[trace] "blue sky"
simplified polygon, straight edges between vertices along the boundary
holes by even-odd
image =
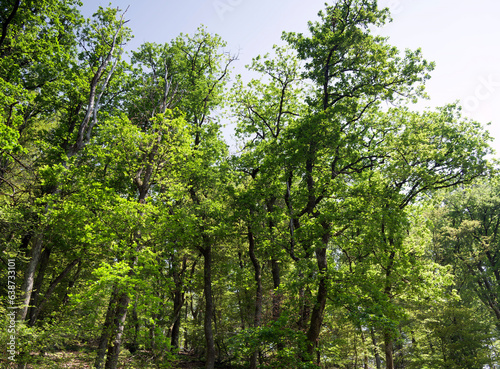
[[[421,48],[425,59],[436,62],[436,68],[427,84],[427,91],[432,99],[419,104],[419,108],[426,106],[434,107],[460,100],[465,115],[484,124],[491,123],[488,129],[497,140],[492,144],[500,158],[500,0],[379,0],[379,5],[390,7],[394,21],[377,32],[390,38],[389,42],[401,50]],[[235,73],[241,73],[254,56],[270,52],[273,44],[280,43],[281,31],[307,32],[307,21],[317,19],[317,14],[324,6],[325,0],[194,0],[172,1],[150,0],[83,0],[82,12],[88,17],[100,6],[117,6],[124,9],[128,7],[127,18],[135,38],[128,46],[129,51],[135,49],[144,42],[166,43],[181,33],[193,34],[202,23],[210,32],[218,34],[229,43],[227,49],[240,55],[235,65]]]

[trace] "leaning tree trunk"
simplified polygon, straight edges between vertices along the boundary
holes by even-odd
[[[47,269],[52,248],[50,247],[45,247],[40,257],[39,262],[39,266],[35,281],[34,280],[34,285],[31,297],[31,305],[28,310],[28,314],[30,323],[30,325],[34,325],[32,323],[36,308],[40,305],[39,304],[40,293],[45,277],[45,273]]]
[[[17,313],[16,321],[24,321],[26,318],[31,298],[34,285],[35,277],[35,273],[41,257],[41,252],[43,244],[43,237],[39,235],[35,238],[33,248],[32,248],[30,261],[25,272],[24,279],[21,289],[21,304]]]
[[[100,344],[98,359],[101,354],[102,349],[100,345],[104,345],[107,341],[107,350],[105,368],[108,369],[116,369],[118,361],[118,357],[123,340],[123,335],[128,308],[131,300],[129,294],[118,287],[116,287],[109,305],[106,320],[108,320],[108,314],[111,314],[110,325],[104,326]],[[136,254],[131,262],[131,268],[128,274],[128,277],[133,277],[138,260],[138,256]],[[116,308],[112,309],[113,296],[116,301]],[[108,334],[107,338],[105,341],[106,334]]]
[[[116,369],[118,361],[118,357],[123,341],[123,335],[127,314],[129,304],[131,299],[129,293],[125,291],[121,291],[117,290],[118,299],[111,331],[111,335],[108,340],[107,356],[106,358],[105,369]],[[138,261],[138,256],[135,255],[132,260],[130,265],[131,267],[127,277],[133,277]],[[140,234],[135,238],[140,239]],[[136,253],[140,250],[136,248]],[[107,330],[107,327],[103,328]]]
[[[39,303],[38,306],[34,306],[30,318],[29,325],[33,327],[39,315],[47,301],[49,300],[56,288],[63,279],[70,273],[74,266],[80,262],[80,259],[75,259],[68,265],[66,267],[50,284],[48,288],[43,297]]]

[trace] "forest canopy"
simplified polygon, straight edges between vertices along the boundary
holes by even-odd
[[[426,97],[425,85],[434,67],[421,49],[401,51],[373,31],[390,21],[389,10],[378,7],[376,0],[337,0],[325,5],[307,33],[283,32],[282,43],[247,66],[253,80],[234,74],[237,55],[227,50],[224,40],[204,27],[161,44],[148,42],[129,52],[124,51],[132,36],[125,9],[100,7],[88,20],[81,14],[78,0],[4,0],[0,7],[0,260],[2,366],[22,368],[61,367],[71,359],[81,368],[178,368],[195,363],[204,368],[409,368],[499,368],[500,340],[500,186],[490,144],[493,139],[480,123],[464,117],[458,103],[419,111],[412,104]],[[234,123],[237,149],[231,151],[222,131],[226,122]]]

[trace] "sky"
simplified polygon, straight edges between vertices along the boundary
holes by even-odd
[[[379,0],[379,6],[391,9],[393,21],[376,32],[381,35],[389,37],[389,43],[403,50],[421,48],[425,59],[436,62],[436,67],[425,87],[430,99],[419,104],[415,109],[431,108],[459,101],[463,108],[463,115],[484,124],[495,139],[492,145],[496,152],[496,157],[500,159],[500,0]],[[250,63],[253,57],[271,52],[273,44],[281,44],[282,31],[289,31],[307,33],[307,22],[317,20],[317,12],[324,8],[325,0],[153,0],[83,0],[82,13],[88,17],[100,6],[111,6],[127,9],[126,18],[135,37],[127,46],[127,50],[135,50],[144,42],[166,43],[182,33],[193,34],[200,25],[204,25],[209,32],[219,34],[227,43],[227,50],[239,56],[234,73],[244,73],[244,66]]]

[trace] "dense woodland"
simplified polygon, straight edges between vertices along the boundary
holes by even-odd
[[[337,0],[325,6],[306,34],[283,32],[282,45],[254,59],[244,77],[238,76],[237,55],[227,50],[223,40],[201,26],[195,34],[179,36],[162,44],[146,43],[133,52],[125,48],[132,35],[124,9],[99,8],[90,20],[82,17],[77,0],[2,0],[0,4],[0,262],[2,367],[33,368],[58,367],[50,358],[53,353],[87,349],[93,368],[141,367],[173,368],[181,353],[204,362],[204,368],[268,368],[479,369],[500,367],[500,184],[491,158],[490,135],[479,123],[463,117],[457,104],[421,111],[412,110],[412,103],[426,97],[424,85],[434,67],[419,50],[400,51],[373,31],[391,20],[387,9],[378,9],[376,0]],[[234,123],[238,149],[230,150],[221,132],[227,122]],[[118,364],[123,356],[148,358],[141,366]],[[15,356],[7,351],[13,334],[9,329],[15,311]]]

